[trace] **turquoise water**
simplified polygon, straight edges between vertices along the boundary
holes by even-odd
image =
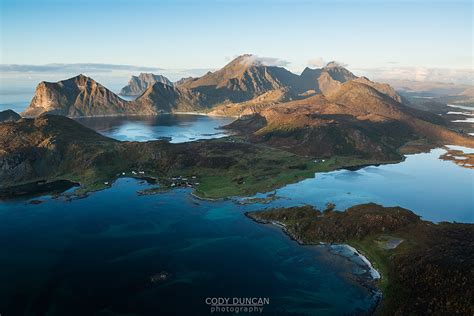
[[[137,180],[124,178],[118,180],[112,188],[91,194],[88,198],[67,201],[63,198],[42,197],[43,203],[35,205],[19,200],[0,203],[0,280],[0,308],[5,315],[31,314],[38,315],[181,315],[208,315],[210,310],[205,303],[205,297],[261,297],[270,299],[270,304],[264,307],[264,314],[305,315],[327,315],[355,313],[366,310],[375,303],[372,292],[351,279],[353,275],[360,273],[360,267],[344,258],[330,253],[325,246],[300,246],[275,227],[255,223],[244,216],[244,211],[261,207],[257,205],[240,206],[231,201],[211,202],[194,199],[188,190],[178,190],[153,196],[138,196],[136,191],[149,186]],[[164,271],[169,275],[168,279],[153,283],[150,277]]]
[[[144,141],[160,139],[167,139],[173,143],[186,142],[201,139],[206,139],[223,137],[229,135],[229,132],[219,128],[232,122],[233,118],[216,117],[212,117],[200,115],[193,115],[181,114],[177,115],[165,114],[154,116],[143,116],[109,117],[81,118],[75,119],[82,124],[106,136],[119,140],[140,141]]]
[[[299,204],[310,204],[323,209],[326,203],[332,202],[341,210],[353,205],[370,202],[374,202],[387,206],[400,206],[410,209],[426,220],[437,222],[444,221],[451,221],[474,223],[474,170],[461,167],[449,161],[440,160],[439,156],[444,153],[445,149],[435,149],[428,153],[424,153],[406,156],[406,160],[401,163],[377,166],[369,166],[355,171],[343,170],[316,174],[315,177],[276,190],[278,199],[269,204],[269,207],[285,206]],[[468,148],[459,148],[469,152]]]

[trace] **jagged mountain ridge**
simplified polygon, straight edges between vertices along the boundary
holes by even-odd
[[[215,112],[226,116],[229,109],[232,113],[234,104],[248,104],[252,106],[262,107],[262,104],[272,104],[305,98],[318,93],[328,94],[340,87],[342,83],[352,80],[361,80],[398,101],[399,97],[393,89],[387,85],[374,83],[365,78],[358,78],[348,70],[334,63],[330,63],[321,69],[305,69],[301,75],[294,74],[282,67],[267,65],[252,55],[242,55],[233,60],[221,69],[198,78],[188,78],[172,85],[169,81],[151,74],[145,74],[132,78],[131,83],[125,88],[125,94],[143,91],[135,101],[125,101],[92,79],[82,75],[56,83],[42,82],[38,85],[35,95],[29,107],[23,114],[27,116],[36,116],[45,112],[69,116],[121,115],[136,114],[148,115],[163,112],[192,111],[209,112],[224,105],[227,109],[220,108]]]
[[[124,101],[112,92],[90,78],[80,75],[76,77],[55,83],[42,82],[38,86],[34,97],[28,109],[24,112],[24,116],[36,116],[45,112],[70,116],[120,115],[135,114],[141,114],[145,115],[163,112],[192,111],[208,112],[220,106],[226,106],[227,110],[221,108],[216,112],[226,115],[228,110],[232,110],[233,105],[244,103],[261,107],[262,99],[264,104],[272,104],[304,98],[319,93],[328,94],[337,89],[345,82],[353,80],[360,80],[380,91],[399,101],[399,97],[393,89],[387,85],[375,83],[363,77],[358,78],[344,67],[331,63],[320,69],[305,69],[301,75],[294,74],[282,67],[266,65],[251,55],[242,55],[233,60],[221,69],[214,72],[210,72],[199,78],[188,78],[173,84],[152,81],[157,79],[150,74],[141,74],[138,85],[130,85],[128,91],[137,91],[147,87],[135,101]]]
[[[329,157],[335,155],[354,155],[364,157],[370,156],[385,160],[394,159],[398,156],[398,149],[408,141],[424,139],[433,144],[446,143],[474,147],[474,138],[469,136],[461,135],[446,128],[443,119],[433,114],[408,108],[388,95],[381,92],[371,85],[356,80],[352,80],[344,83],[337,89],[327,95],[319,94],[300,100],[275,104],[255,110],[252,114],[243,116],[229,125],[229,128],[239,131],[247,136],[250,141],[257,143],[262,143],[302,155],[321,157]]]
[[[173,83],[167,78],[161,75],[157,75],[150,73],[140,73],[139,76],[132,76],[127,85],[122,88],[119,95],[128,96],[138,96],[142,94],[146,89],[154,84],[154,83],[159,82],[169,86],[173,86]]]
[[[73,117],[84,116],[95,116],[125,114],[153,114],[138,107],[136,103],[125,101],[109,90],[91,78],[81,74],[72,78],[54,83],[52,82],[41,82],[36,88],[35,94],[28,108],[21,114],[26,117],[37,116],[43,113],[49,113]]]

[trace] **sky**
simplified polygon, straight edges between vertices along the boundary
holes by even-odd
[[[451,74],[472,75],[473,32],[472,28],[473,10],[472,1],[408,0],[401,1],[349,0],[342,1],[256,0],[175,0],[171,1],[131,0],[34,0],[0,0],[0,84],[11,85],[25,76],[34,81],[40,78],[51,79],[78,71],[91,72],[117,85],[111,77],[122,78],[146,69],[164,73],[175,80],[188,75],[201,75],[207,71],[221,67],[238,55],[248,53],[274,58],[282,65],[295,72],[301,72],[306,66],[318,67],[329,61],[337,60],[356,73],[386,75],[408,72],[415,78],[420,73],[449,70]],[[51,69],[37,67],[55,63]]]

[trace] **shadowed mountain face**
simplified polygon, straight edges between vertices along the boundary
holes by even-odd
[[[167,85],[160,82],[159,81],[146,89],[140,97],[135,100],[135,103],[142,108],[147,108],[156,113],[162,112],[195,111],[203,110],[205,108],[201,106],[202,100],[202,96],[198,93],[194,93],[190,90],[178,87]]]
[[[8,109],[9,110],[0,111],[0,122],[16,121],[17,120],[21,119],[21,117],[19,114],[12,110]]]
[[[146,89],[154,84],[154,83],[159,82],[169,86],[173,86],[173,84],[170,80],[165,77],[161,75],[157,75],[150,73],[140,73],[140,76],[132,76],[127,85],[121,89],[120,95],[129,96],[138,96],[142,94]]]

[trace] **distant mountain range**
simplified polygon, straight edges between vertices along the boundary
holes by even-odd
[[[358,77],[337,63],[331,63],[320,69],[306,68],[299,76],[281,67],[264,65],[251,55],[241,55],[220,69],[197,78],[187,78],[172,85],[165,77],[149,74],[142,74],[131,79],[129,84],[121,91],[135,94],[146,88],[134,101],[125,101],[92,79],[82,75],[55,83],[42,82],[38,85],[34,98],[23,116],[36,116],[44,112],[69,116],[131,115],[138,114],[145,115],[178,112],[194,112],[239,117],[229,127],[247,135],[251,141],[268,144],[303,155],[322,156],[356,154],[387,159],[398,156],[397,149],[408,141],[422,138],[428,141],[464,145],[473,145],[473,138],[453,132],[447,128],[443,119],[436,115],[410,108],[402,104],[402,99],[390,85],[371,81],[364,77]]]
[[[120,94],[138,96],[135,101],[126,102],[112,92],[93,80],[83,75],[55,83],[42,82],[38,85],[33,100],[23,116],[36,116],[45,112],[70,116],[120,115],[131,114],[154,114],[162,112],[193,111],[208,112],[217,106],[251,102],[277,103],[297,99],[302,99],[318,93],[326,94],[340,87],[342,83],[352,80],[361,80],[399,101],[399,96],[387,85],[373,83],[365,78],[358,78],[348,70],[333,62],[320,69],[306,68],[301,75],[297,75],[281,67],[267,66],[259,62],[251,55],[241,55],[221,69],[197,78],[187,78],[174,83],[160,75],[145,73],[132,77],[127,85],[122,89]]]

